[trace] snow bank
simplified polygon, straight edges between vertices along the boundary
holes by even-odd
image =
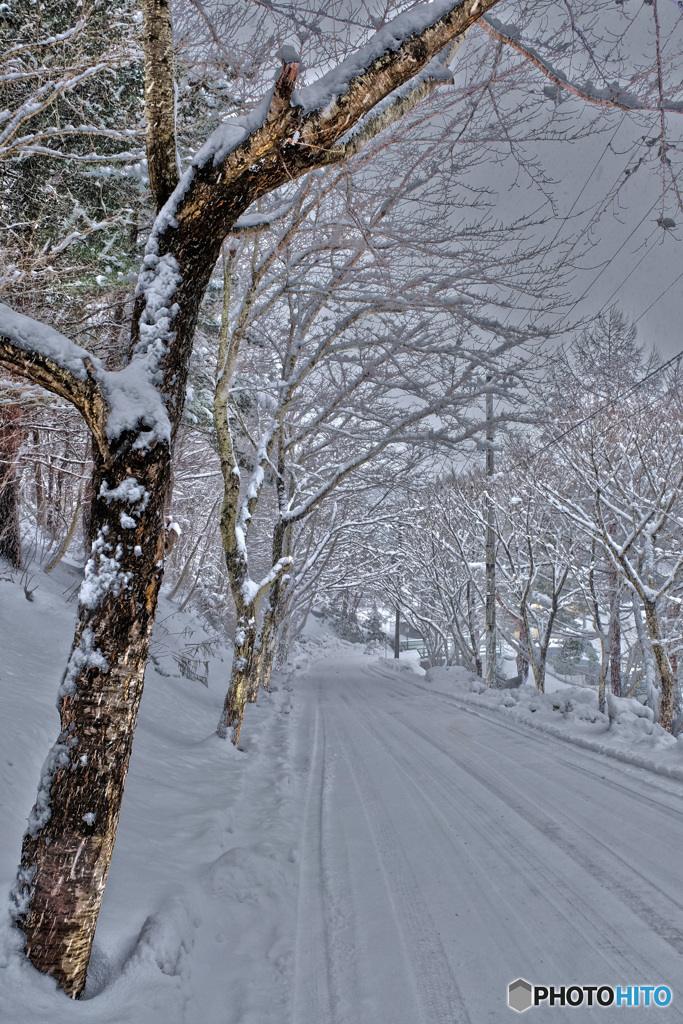
[[[245,1020],[279,1024],[287,1018],[298,879],[299,804],[305,763],[296,764],[289,745],[293,742],[291,689],[286,681],[247,708],[240,750],[216,738],[215,729],[229,677],[229,651],[217,645],[200,621],[161,598],[115,850],[98,925],[84,999],[71,1003],[51,979],[36,972],[22,954],[23,936],[9,924],[8,895],[14,883],[23,834],[41,775],[41,764],[60,730],[54,702],[68,658],[77,607],[67,594],[75,591],[81,574],[63,561],[49,577],[33,569],[34,602],[25,600],[21,583],[0,578],[0,703],[0,980],[0,1023],[5,1024],[173,1024]],[[182,658],[206,663],[208,687],[181,673]]]
[[[436,690],[447,693],[464,704],[488,709],[544,732],[588,749],[666,776],[683,780],[683,733],[677,740],[653,720],[653,712],[635,699],[617,698],[607,695],[607,713],[598,712],[596,691],[585,687],[565,687],[553,693],[540,694],[531,683],[513,690],[489,689],[480,678],[458,667],[428,669],[425,680]]]

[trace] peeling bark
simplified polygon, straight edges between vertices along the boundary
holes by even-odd
[[[261,629],[259,647],[255,661],[252,683],[253,700],[260,686],[269,691],[275,658],[278,634],[283,620],[286,602],[287,586],[286,580],[280,574],[271,587],[268,596],[268,604]],[[289,544],[290,530],[281,522],[276,525],[273,538],[272,553],[273,565],[277,564],[283,556],[291,554],[291,548]],[[282,473],[277,486],[282,487]],[[281,444],[280,453],[284,449]]]
[[[256,634],[255,609],[253,605],[243,605],[237,619],[236,635],[233,651],[233,659],[230,680],[217,730],[218,736],[224,739],[229,737],[237,746],[242,725],[248,694],[249,684],[254,668],[254,653]]]
[[[675,680],[661,635],[656,607],[652,601],[643,600],[643,604],[647,629],[660,679],[661,687],[659,706],[659,723],[667,732],[671,732],[673,713]]]

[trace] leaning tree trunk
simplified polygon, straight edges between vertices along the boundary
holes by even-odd
[[[269,691],[275,659],[278,633],[280,622],[276,620],[276,613],[270,605],[266,612],[262,629],[261,644],[259,651],[256,675],[258,683],[264,690]]]
[[[280,575],[273,583],[268,593],[267,607],[261,629],[259,647],[255,658],[253,675],[250,685],[249,699],[255,701],[260,687],[269,690],[276,651],[278,633],[284,616],[288,584],[288,580]],[[291,555],[291,529],[280,518],[274,528],[271,554],[273,566],[278,564],[285,554]],[[278,479],[277,484],[280,509],[285,507],[284,481],[284,447],[280,436],[278,451]]]
[[[270,592],[268,605],[261,630],[260,645],[256,661],[252,686],[258,691],[259,686],[268,691],[270,686],[276,653],[278,635],[282,621],[285,604],[286,582],[279,579],[274,584]]]
[[[17,463],[19,450],[23,439],[22,423],[24,414],[20,405],[10,404],[3,408],[0,423],[0,556],[4,556],[13,567],[17,569],[21,567],[21,559],[19,481],[17,477]]]
[[[660,679],[661,688],[659,706],[659,723],[667,732],[671,732],[673,713],[675,680],[661,636],[656,608],[653,602],[643,600],[646,625]]]
[[[84,986],[94,933],[112,852],[137,716],[161,576],[163,549],[162,512],[168,486],[170,463],[168,447],[158,445],[153,457],[131,451],[106,469],[99,457],[94,469],[92,517],[92,555],[86,566],[73,649],[59,693],[61,732],[44,765],[38,794],[24,839],[20,869],[13,895],[16,920],[26,936],[25,952],[36,968],[53,976],[70,996],[79,996]]]

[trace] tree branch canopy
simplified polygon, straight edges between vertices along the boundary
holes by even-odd
[[[168,0],[143,0],[149,173],[157,207],[167,198],[152,229],[137,288],[128,365],[118,372],[105,372],[98,361],[55,331],[1,307],[0,318],[5,368],[22,374],[73,403],[84,415],[104,455],[113,440],[127,431],[139,431],[138,447],[171,440],[183,407],[189,359],[199,308],[223,241],[239,217],[259,197],[316,168],[343,161],[348,155],[344,146],[335,146],[352,127],[434,61],[427,78],[439,77],[435,59],[498,0],[440,0],[411,9],[377,32],[367,45],[309,87],[294,90],[298,62],[291,51],[282,54],[283,68],[276,84],[249,116],[229,118],[215,131],[178,183],[177,177],[171,20]],[[45,349],[48,337],[59,342]],[[20,320],[32,329],[16,329]]]
[[[282,104],[276,87],[248,117],[229,119],[218,128],[194,159],[195,174],[183,181],[182,195],[177,194],[173,214],[179,224],[211,215],[212,209],[220,208],[226,221],[234,208],[235,188],[239,180],[241,199],[248,199],[244,209],[257,197],[310,170],[343,160],[347,155],[343,148],[334,149],[336,143],[376,106],[417,75],[498,0],[465,0],[455,4],[439,0],[404,13],[375,35],[369,43],[316,82],[292,93],[291,104]],[[288,81],[286,64],[277,86]]]
[[[158,216],[147,245],[147,254],[138,286],[131,341],[133,351],[139,347],[148,302],[156,303],[162,287],[156,279],[159,274],[176,274],[170,325],[174,339],[158,365],[163,374],[163,390],[174,424],[184,401],[188,360],[199,311],[199,307],[225,237],[253,201],[312,170],[345,160],[345,147],[334,147],[352,127],[389,96],[416,76],[498,0],[436,0],[407,11],[375,34],[368,44],[312,85],[289,94],[298,63],[289,49],[283,56],[283,69],[275,86],[249,115],[230,118],[223,122],[200,150]]]

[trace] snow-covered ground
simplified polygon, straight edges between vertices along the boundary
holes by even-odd
[[[521,976],[536,984],[667,984],[674,992],[668,1008],[531,1009],[531,1020],[599,1020],[683,1021],[683,783],[672,769],[683,767],[681,748],[630,722],[589,721],[588,706],[557,708],[525,691],[511,707],[489,706],[501,696],[475,693],[463,673],[438,671],[424,677],[409,666],[320,635],[308,636],[275,691],[247,709],[241,751],[216,739],[214,731],[227,679],[227,665],[209,654],[209,688],[179,675],[171,653],[203,638],[201,627],[162,602],[154,665],[150,666],[112,867],[99,922],[86,999],[71,1003],[23,959],[17,935],[3,918],[0,934],[0,1024],[482,1024],[514,1019],[506,1004],[507,983]],[[0,581],[0,885],[4,895],[13,879],[21,838],[44,756],[58,728],[54,699],[69,647],[75,607],[64,602],[68,568],[53,579],[35,574],[40,587],[29,604],[18,585]],[[557,738],[550,729],[648,758],[664,775]]]

